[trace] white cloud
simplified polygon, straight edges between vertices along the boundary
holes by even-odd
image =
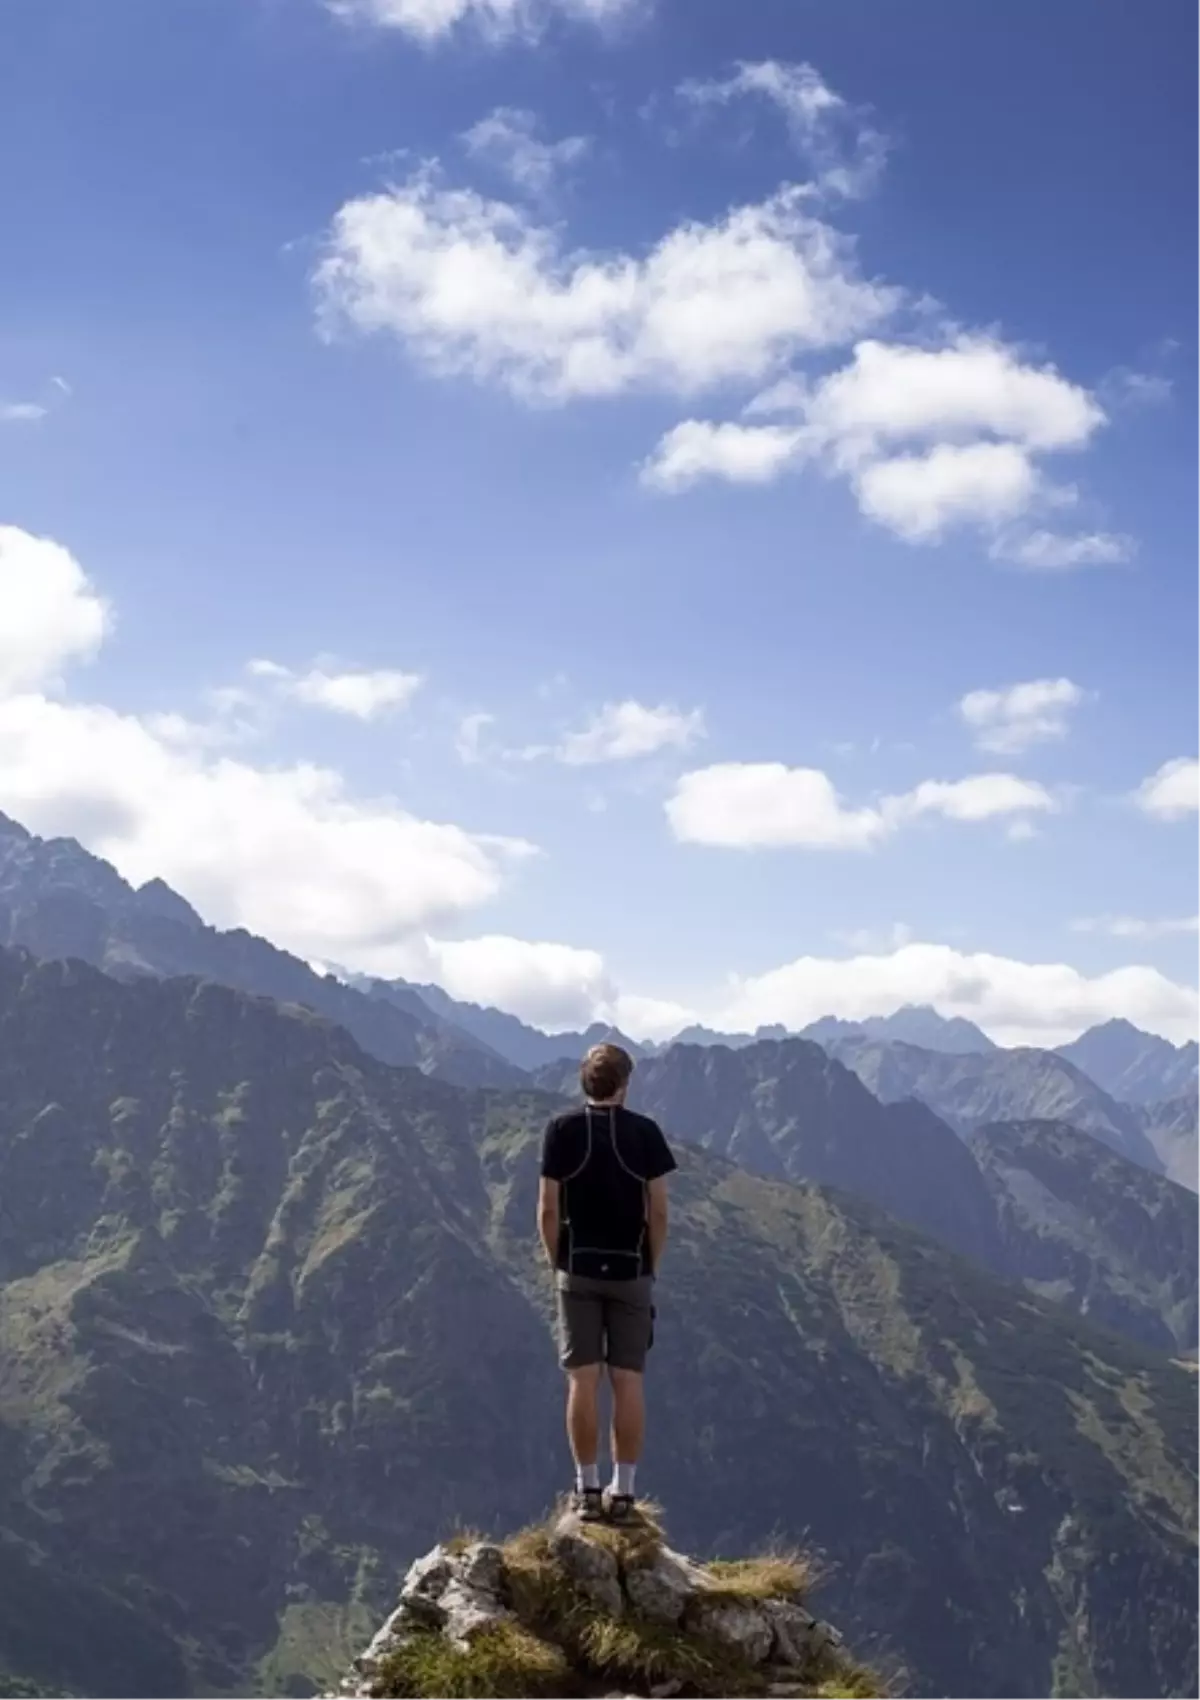
[[[1140,785],[1133,799],[1143,811],[1161,820],[1173,820],[1195,811],[1200,807],[1200,765],[1195,758],[1176,758],[1166,762]]]
[[[425,940],[429,975],[456,999],[502,1008],[547,1031],[585,1025],[595,1018],[597,1010],[611,1007],[616,993],[599,952],[556,943],[534,942],[495,934],[459,941]]]
[[[631,700],[605,705],[583,730],[567,735],[555,751],[558,759],[569,765],[586,765],[637,758],[668,748],[685,748],[705,733],[702,710],[682,711],[670,705],[647,706]]]
[[[1086,693],[1068,678],[1027,681],[999,689],[982,689],[967,693],[958,703],[958,711],[964,722],[973,730],[978,747],[997,754],[1017,754],[1036,743],[1061,739],[1067,734],[1069,713],[1084,701]]]
[[[66,663],[95,655],[112,623],[108,606],[90,584],[75,558],[61,545],[12,526],[0,525],[0,695],[53,682]]]
[[[427,45],[448,37],[461,25],[472,25],[494,41],[515,36],[534,41],[552,17],[558,15],[568,19],[600,25],[613,22],[640,9],[644,0],[326,0],[330,10],[345,19],[400,30]]]
[[[870,462],[855,473],[853,480],[862,512],[910,542],[937,541],[950,526],[970,521],[993,526],[1025,512],[1039,491],[1038,475],[1025,450],[1013,443],[982,442],[963,446],[943,443],[923,455],[906,455]]]
[[[1146,918],[1107,915],[1081,918],[1071,922],[1072,930],[1081,933],[1098,933],[1117,938],[1153,939],[1196,932],[1200,927],[1200,919],[1196,916],[1169,918]]]
[[[995,533],[1056,496],[1037,463],[1038,455],[1083,447],[1106,417],[1093,397],[1049,366],[1035,367],[993,337],[963,335],[939,349],[861,340],[849,362],[814,385],[793,372],[778,378],[748,404],[745,416],[777,415],[777,422],[760,426],[689,419],[666,434],[643,469],[643,480],[663,490],[675,491],[705,476],[762,483],[810,461],[850,480],[863,513],[911,542],[938,540],[953,524],[970,523]],[[1029,552],[1028,541],[1010,547]]]
[[[39,421],[49,413],[48,407],[42,404],[31,402],[0,402],[0,423],[31,423]]]
[[[1081,448],[1104,421],[1104,412],[1086,390],[1062,377],[1053,366],[1036,367],[1025,362],[1013,348],[985,335],[963,335],[944,347],[928,348],[866,340],[857,344],[852,361],[814,386],[803,413],[810,432],[850,465],[900,442],[972,444],[982,436],[1015,442],[1032,451]]]
[[[782,114],[794,144],[817,168],[817,184],[824,192],[853,197],[865,194],[874,186],[885,164],[888,148],[886,138],[866,120],[865,114],[828,87],[820,73],[810,64],[770,60],[738,63],[732,76],[721,80],[688,80],[677,91],[683,98],[698,106],[726,105],[738,98],[766,99]]]
[[[582,136],[570,136],[553,143],[544,142],[537,134],[538,120],[531,111],[509,107],[497,107],[463,134],[462,140],[472,156],[490,163],[510,179],[519,189],[536,196],[546,195],[563,171],[583,158],[589,150],[589,140]]]
[[[96,704],[54,699],[38,691],[68,662],[94,652],[109,626],[107,610],[72,557],[58,545],[10,527],[0,528],[0,805],[38,833],[74,835],[136,883],[161,875],[219,926],[245,926],[302,955],[383,970],[403,959],[406,938],[427,926],[456,920],[497,893],[510,867],[534,852],[526,842],[419,819],[390,796],[358,796],[336,771],[307,762],[262,767],[234,758],[180,715],[138,717]]]
[[[1177,1041],[1194,1036],[1199,1015],[1196,989],[1174,983],[1153,968],[1132,965],[1091,977],[1064,963],[1029,963],[986,953],[965,953],[944,945],[912,942],[891,953],[835,959],[806,956],[757,976],[733,977],[727,999],[711,1018],[724,1030],[753,1030],[760,1024],[779,1022],[795,1030],[828,1013],[851,1019],[890,1014],[905,1004],[930,1004],[944,1015],[972,1019],[1000,1044],[1052,1046],[1070,1040],[1088,1026],[1119,1016]]]
[[[252,675],[271,681],[281,693],[303,703],[366,721],[372,720],[391,710],[406,706],[423,682],[421,675],[386,669],[374,670],[348,669],[333,671],[325,666],[316,666],[301,675],[273,661],[260,659],[250,663],[248,670]]]
[[[1040,529],[1023,535],[999,537],[992,548],[993,558],[1010,562],[1032,571],[1054,572],[1089,566],[1120,564],[1131,560],[1136,552],[1136,540],[1125,535],[1101,532],[1064,535]]]
[[[847,807],[825,772],[775,763],[721,763],[682,775],[665,807],[674,835],[682,841],[745,849],[770,847],[863,848],[882,840],[910,820],[933,813],[959,822],[976,822],[999,816],[1015,817],[1054,810],[1054,797],[1038,784],[1004,773],[974,775],[954,782],[926,780],[906,794],[884,798],[876,805]]]
[[[687,222],[666,233],[645,256],[564,252],[557,232],[534,222],[522,209],[466,190],[444,188],[428,169],[393,189],[347,202],[336,218],[314,281],[324,324],[393,335],[437,372],[496,382],[527,402],[610,395],[645,388],[686,395],[729,382],[760,383],[800,351],[842,343],[893,310],[899,293],[858,276],[851,243],[807,211],[802,189],[786,187],[764,202],[736,208],[716,223]]]
[[[795,455],[799,439],[797,431],[783,426],[747,426],[732,422],[684,420],[667,432],[642,467],[640,476],[644,485],[667,492],[675,492],[708,477],[718,477],[734,483],[759,484],[771,482]]]

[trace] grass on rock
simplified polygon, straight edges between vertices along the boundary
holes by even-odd
[[[766,1695],[770,1677],[726,1642],[686,1619],[676,1626],[651,1621],[630,1610],[619,1618],[602,1611],[573,1581],[552,1549],[562,1516],[561,1506],[545,1521],[525,1529],[503,1543],[507,1592],[514,1620],[483,1631],[463,1650],[453,1648],[437,1630],[419,1631],[383,1661],[375,1691],[382,1697],[529,1697],[598,1695],[614,1691],[647,1694],[654,1685],[678,1684],[680,1694],[711,1700]],[[697,1567],[710,1583],[707,1592],[714,1603],[750,1604],[771,1599],[798,1599],[811,1583],[814,1568],[804,1555],[780,1550],[742,1561],[717,1561]],[[629,1525],[581,1525],[586,1537],[613,1554],[622,1573],[651,1565],[665,1543],[658,1507],[645,1505]],[[814,1697],[856,1699],[886,1693],[878,1678],[828,1649],[798,1679]],[[464,1530],[446,1544],[462,1551],[471,1538]]]

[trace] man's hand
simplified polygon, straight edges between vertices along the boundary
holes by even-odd
[[[668,1231],[668,1208],[667,1179],[663,1176],[649,1182],[647,1186],[647,1215],[651,1269],[657,1276]]]
[[[539,1187],[538,1210],[538,1231],[548,1261],[552,1268],[556,1264],[560,1222],[560,1182],[541,1177]]]

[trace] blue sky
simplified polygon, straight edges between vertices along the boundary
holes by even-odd
[[[932,1001],[1008,1039],[1053,1042],[1112,1013],[1183,1038],[1196,1015],[1195,16],[1184,4],[800,4],[785,0],[373,0],[15,0],[0,14],[0,55],[16,72],[1,117],[0,217],[0,806],[41,832],[73,832],[137,881],[161,872],[218,923],[248,925],[316,960],[430,978],[553,1027],[612,1013],[633,1030],[661,1034],[693,1014],[744,1025]]]

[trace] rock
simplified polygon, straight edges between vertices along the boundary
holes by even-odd
[[[707,1605],[701,1610],[698,1620],[700,1627],[733,1647],[752,1663],[761,1665],[769,1656],[775,1639],[773,1626],[761,1609],[747,1605],[729,1603],[716,1605]]]
[[[417,1596],[437,1599],[455,1575],[455,1561],[441,1544],[423,1557],[414,1561],[406,1574],[401,1590],[401,1599]]]
[[[561,1525],[550,1540],[551,1551],[576,1586],[596,1605],[613,1616],[623,1615],[624,1599],[619,1579],[617,1561],[611,1553],[568,1525]]]
[[[828,1648],[839,1648],[842,1644],[842,1637],[839,1632],[830,1625],[822,1622],[816,1622],[811,1628],[809,1640],[809,1649],[811,1653],[818,1654]]]
[[[683,1686],[682,1682],[678,1680],[671,1680],[651,1687],[649,1693],[653,1700],[673,1700],[680,1692]]]
[[[488,1593],[497,1594],[502,1586],[504,1575],[504,1558],[500,1547],[492,1543],[480,1541],[468,1547],[457,1563],[457,1575],[466,1586]]]
[[[624,1580],[625,1592],[634,1610],[644,1617],[665,1624],[678,1623],[689,1600],[696,1591],[696,1582],[690,1573],[692,1569],[666,1548],[656,1556],[652,1566],[627,1569]]]
[[[471,1587],[456,1578],[447,1587],[438,1603],[445,1614],[445,1634],[452,1644],[461,1649],[466,1647],[473,1636],[499,1622],[509,1619],[512,1615],[495,1594]]]
[[[446,1620],[445,1610],[438,1599],[418,1593],[402,1598],[400,1605],[388,1620],[386,1627],[398,1635],[417,1628],[440,1628]]]
[[[773,1599],[762,1602],[762,1609],[774,1632],[774,1658],[785,1665],[798,1666],[806,1662],[811,1650],[810,1636],[817,1622],[801,1605],[785,1600]]]
[[[355,1669],[365,1677],[373,1676],[378,1670],[383,1659],[401,1644],[402,1637],[386,1624],[373,1638],[364,1652],[352,1661]]]

